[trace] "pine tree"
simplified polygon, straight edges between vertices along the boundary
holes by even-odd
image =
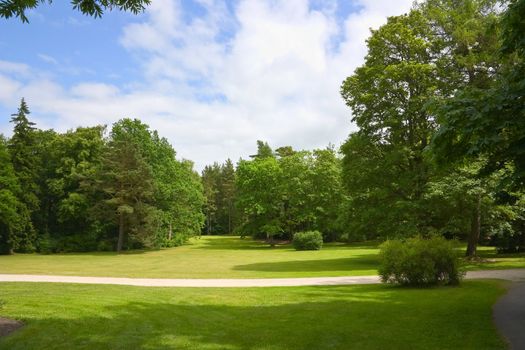
[[[117,252],[121,252],[125,240],[131,231],[144,233],[145,228],[141,226],[150,221],[148,216],[152,214],[152,208],[149,204],[153,199],[153,187],[151,169],[141,154],[136,144],[128,140],[115,140],[110,143],[106,154],[103,160],[101,176],[101,184],[104,191],[110,198],[106,200],[107,204],[114,208],[115,217],[118,222],[118,231]]]
[[[8,147],[12,163],[21,188],[22,200],[31,212],[38,210],[39,206],[38,194],[39,190],[36,182],[38,166],[38,160],[35,154],[35,132],[34,123],[29,121],[27,117],[30,112],[24,99],[22,98],[18,112],[12,115],[11,121],[14,125],[13,137],[9,140]]]

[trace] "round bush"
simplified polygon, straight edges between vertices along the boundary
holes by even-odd
[[[463,275],[459,267],[460,260],[458,253],[454,249],[452,243],[441,237],[423,238],[418,237],[405,240],[391,240],[387,241],[380,246],[380,264],[379,273],[382,281],[386,283],[420,286],[443,284],[450,285],[459,283]]]
[[[293,239],[293,245],[296,250],[319,250],[322,248],[323,242],[322,234],[318,231],[306,231],[304,232],[299,232],[294,234]]]

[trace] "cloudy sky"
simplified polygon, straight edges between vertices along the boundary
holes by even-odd
[[[139,118],[168,139],[177,151],[178,157],[194,160],[197,170],[214,161],[236,160],[254,153],[257,139],[268,141],[272,147],[291,145],[298,150],[324,147],[331,143],[338,147],[355,127],[350,123],[351,113],[338,94],[341,82],[363,62],[369,30],[385,23],[386,17],[407,12],[413,0],[240,0],[236,1],[204,0],[153,0],[147,11],[139,16],[111,11],[101,19],[93,19],[74,12],[67,1],[54,1],[52,6],[45,4],[29,14],[30,24],[22,24],[18,19],[0,20],[0,133],[11,135],[10,114],[15,112],[21,97],[25,97],[32,112],[30,117],[40,127],[64,131],[79,126],[108,125],[123,117]]]

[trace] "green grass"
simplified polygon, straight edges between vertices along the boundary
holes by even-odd
[[[377,275],[378,257],[377,243],[341,244],[326,244],[321,251],[296,251],[289,245],[271,248],[266,244],[248,239],[241,240],[237,237],[221,237],[213,236],[190,240],[189,244],[179,247],[154,251],[134,251],[118,255],[114,253],[89,253],[42,255],[36,254],[18,254],[11,256],[0,256],[0,273],[45,274],[91,276],[165,278],[262,278],[370,275]],[[490,262],[470,264],[467,269],[497,269],[525,267],[525,254],[497,256],[492,248],[481,248],[480,251]]]
[[[253,278],[362,275],[372,275],[377,273],[378,253],[377,244],[326,244],[321,251],[296,251],[289,245],[270,248],[267,244],[237,237],[221,237],[213,236],[190,240],[190,244],[179,247],[154,251],[136,251],[118,255],[114,253],[90,253],[45,255],[33,254],[18,254],[10,256],[0,256],[0,273],[49,274],[62,275],[167,278]]]
[[[467,263],[465,267],[469,270],[505,269],[520,268],[525,268],[525,254],[497,254],[497,253],[494,247],[478,247],[478,255],[482,260],[479,262],[471,262]]]
[[[429,289],[408,289],[382,285],[215,289],[153,288],[118,286],[30,283],[0,283],[0,298],[5,302],[0,310],[0,316],[22,320],[27,326],[0,340],[0,349],[246,349],[287,349],[502,349],[506,346],[498,335],[492,322],[491,306],[505,290],[502,281],[467,281],[460,286]]]

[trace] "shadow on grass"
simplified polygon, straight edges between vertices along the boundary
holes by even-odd
[[[240,250],[295,250],[291,243],[281,244],[283,243],[278,243],[273,247],[263,240],[254,240],[248,237],[242,239],[237,236],[203,236],[195,247],[195,249]],[[373,249],[377,249],[379,244],[380,243],[374,241],[370,242],[345,243],[335,242],[325,243],[322,249],[325,250],[336,249],[340,250]]]
[[[490,314],[480,307],[480,300],[472,300],[470,293],[451,292],[456,298],[447,298],[450,289],[423,291],[394,292],[392,288],[379,286],[369,287],[349,287],[316,287],[304,289],[305,294],[296,291],[293,296],[300,300],[310,296],[307,292],[316,292],[320,301],[306,302],[294,302],[293,298],[285,304],[274,304],[287,297],[286,293],[269,289],[264,291],[264,300],[249,301],[249,305],[192,304],[173,295],[170,302],[144,302],[130,301],[119,306],[105,305],[97,307],[102,310],[82,312],[82,316],[72,315],[60,310],[63,306],[57,297],[50,306],[52,311],[46,318],[35,312],[27,321],[27,327],[0,341],[0,349],[157,349],[165,348],[186,349],[405,349],[408,343],[412,349],[463,348],[466,344],[471,348],[500,348],[502,344],[492,326]],[[484,297],[482,305],[489,308],[493,297]],[[217,290],[218,295],[229,292]]]
[[[377,254],[366,254],[364,255],[360,255],[350,258],[343,258],[333,259],[294,261],[259,263],[233,266],[233,270],[244,271],[255,271],[278,272],[312,272],[358,270],[372,270],[377,269],[379,263]]]
[[[272,248],[269,244],[263,241],[257,241],[250,238],[246,238],[242,239],[238,237],[232,236],[210,236],[212,237],[201,238],[200,240],[194,248],[195,249],[218,250],[266,250],[289,249],[292,245],[278,245]]]

